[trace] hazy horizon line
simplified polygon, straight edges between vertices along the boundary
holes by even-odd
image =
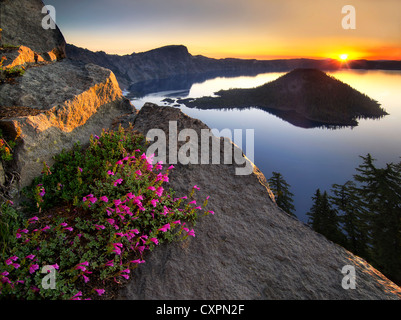
[[[165,47],[169,47],[180,46],[187,48],[188,52],[193,56],[203,56],[208,58],[219,59],[228,59],[251,60],[257,60],[261,61],[266,60],[266,61],[273,60],[293,60],[297,59],[320,60],[341,60],[335,58],[316,56],[312,57],[302,56],[278,55],[255,55],[251,56],[245,55],[229,56],[213,55],[195,54],[191,53],[187,45],[181,44],[167,44],[143,51],[134,51],[130,53],[120,53],[107,51],[104,49],[97,50],[95,51],[89,48],[83,47],[72,43],[66,42],[67,44],[93,52],[103,52],[109,55],[125,56],[135,54],[145,53],[154,50],[160,49]],[[358,61],[362,60],[371,61],[401,61],[401,58],[396,60],[392,59],[386,59],[377,57],[379,58],[367,58],[349,59],[346,61]]]

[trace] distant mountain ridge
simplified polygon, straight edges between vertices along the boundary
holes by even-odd
[[[225,76],[255,75],[260,73],[269,72],[281,72],[290,71],[297,68],[314,68],[327,71],[339,69],[342,67],[339,61],[332,59],[325,59],[321,60],[311,59],[280,59],[270,60],[240,59],[232,58],[218,59],[210,58],[200,55],[192,55],[184,45],[170,45],[144,52],[127,55],[114,55],[108,54],[102,51],[95,52],[75,46],[71,44],[67,44],[66,49],[67,56],[73,60],[80,60],[86,63],[93,63],[109,69],[115,74],[120,85],[124,89],[128,89],[130,85],[144,81],[151,80],[165,79],[170,77],[186,75],[210,75],[210,77]],[[377,61],[358,60],[354,61],[350,61],[348,67],[355,69],[370,69],[401,70],[401,61]]]

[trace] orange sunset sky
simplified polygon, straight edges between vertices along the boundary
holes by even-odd
[[[348,59],[376,59],[401,60],[401,0],[351,0],[347,1],[331,0],[155,0],[71,0],[44,0],[45,4],[56,7],[56,21],[68,43],[96,51],[103,51],[113,54],[128,54],[145,51],[170,44],[184,44],[194,56],[199,54],[215,58],[223,58],[228,57],[265,59],[302,57],[307,58],[339,58],[341,54],[348,54]],[[342,26],[343,15],[342,8],[346,5],[352,5],[356,12],[356,30],[345,30]]]

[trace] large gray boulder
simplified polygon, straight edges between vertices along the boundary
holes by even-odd
[[[114,75],[110,70],[94,65],[80,63],[64,60],[64,61],[46,65],[41,67],[29,68],[23,76],[17,79],[17,83],[0,85],[0,106],[10,108],[27,107],[32,109],[32,113],[19,116],[18,114],[0,120],[0,127],[7,136],[11,138],[18,136],[18,147],[15,154],[17,171],[20,175],[19,187],[27,186],[35,176],[39,175],[44,161],[50,166],[53,162],[53,157],[63,149],[69,150],[76,142],[87,143],[91,134],[100,134],[103,128],[109,128],[115,119],[123,115],[134,111],[133,106],[124,98]]]
[[[208,209],[215,211],[215,215],[203,217],[195,227],[196,237],[179,243],[162,245],[146,256],[146,263],[139,266],[134,272],[128,285],[120,291],[119,299],[295,299],[400,299],[401,289],[362,259],[356,256],[312,230],[306,225],[279,209],[273,201],[263,174],[255,166],[252,174],[240,176],[235,174],[236,165],[234,161],[232,165],[199,164],[177,165],[170,175],[170,185],[182,196],[194,185],[200,186],[197,197],[201,202],[206,196],[210,196]],[[185,128],[192,128],[198,131],[208,127],[200,121],[187,116],[175,108],[163,107],[147,104],[139,112],[134,122],[134,127],[145,134],[151,129],[160,128],[168,134],[169,121],[177,121],[178,130]],[[342,284],[343,277],[342,268],[347,265],[354,267],[356,271],[356,289],[343,289]]]

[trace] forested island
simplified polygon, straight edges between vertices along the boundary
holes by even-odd
[[[290,122],[291,120],[298,121],[303,118],[310,121],[326,125],[343,126],[358,126],[357,120],[363,118],[380,118],[388,114],[379,103],[345,83],[317,69],[296,69],[275,80],[255,88],[222,90],[215,93],[216,97],[205,97],[194,99],[182,99],[176,101],[184,104],[188,107],[201,109],[242,108],[256,107],[275,114]]]

